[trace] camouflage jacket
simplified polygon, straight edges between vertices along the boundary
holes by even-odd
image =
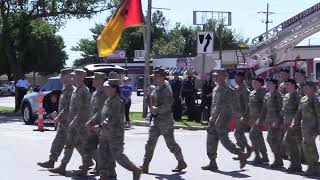
[[[88,87],[83,84],[83,85],[79,87],[74,90],[72,95],[71,98],[69,113],[69,118],[68,118],[71,123],[72,120],[74,124],[75,123],[76,126],[84,127],[85,123],[88,121],[89,117],[89,113],[90,97],[90,93]]]
[[[305,96],[301,98],[298,111],[295,117],[294,125],[300,126],[304,129],[314,130],[317,131],[318,129],[319,124],[318,121],[316,108],[317,102],[318,101],[316,96],[315,95],[311,96]]]
[[[282,96],[283,96],[284,98],[285,94],[287,94],[286,88],[285,87],[285,83],[283,82],[281,83],[280,83],[279,87],[279,91]]]
[[[249,112],[249,97],[250,93],[249,89],[245,86],[240,86],[242,87],[236,86],[234,90],[234,96],[233,109],[233,113],[235,116],[235,117],[239,118],[243,117],[245,119],[243,120],[248,120]]]
[[[125,113],[124,102],[118,94],[117,96],[109,97],[107,99],[104,104],[101,115],[102,127],[110,133],[114,135],[118,133],[120,134],[118,135],[122,135],[122,132],[124,132],[124,119]]]
[[[283,100],[282,115],[284,119],[284,124],[289,125],[291,125],[293,119],[298,110],[300,99],[301,98],[298,93],[299,92],[294,92],[292,93],[288,93],[284,96]]]
[[[60,122],[64,124],[70,123],[68,121],[68,117],[70,104],[71,98],[74,88],[71,83],[70,85],[65,86],[62,91],[59,99],[59,103],[58,112],[59,110],[58,118],[62,119],[61,120]]]
[[[269,92],[265,95],[264,100],[264,102],[262,108],[261,115],[259,123],[261,126],[265,121],[266,120],[270,123],[274,123],[283,124],[283,119],[281,115],[281,114],[283,99],[281,95],[278,91],[273,91],[275,92]]]
[[[225,84],[219,85],[213,89],[212,96],[212,100],[211,113],[210,122],[213,123],[219,124],[220,127],[227,128],[229,127],[230,119],[232,114],[233,94],[233,90],[228,86],[224,83]]]
[[[102,109],[107,98],[107,97],[104,92],[104,90],[102,87],[99,91],[95,91],[92,95],[91,97],[90,108],[90,121],[92,121],[96,124],[101,124],[101,115]]]
[[[265,89],[261,88],[260,89],[251,91],[250,95],[249,96],[249,113],[252,118],[256,119],[260,117],[261,111],[263,104],[264,97],[266,93]]]

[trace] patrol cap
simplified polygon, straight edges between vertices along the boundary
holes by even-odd
[[[271,82],[276,85],[278,84],[278,80],[272,77],[268,77],[267,79],[266,77],[266,82]]]
[[[285,81],[286,82],[296,85],[296,81],[293,79],[290,78]]]
[[[259,82],[262,84],[264,84],[264,79],[258,76],[256,76],[252,79]]]
[[[281,67],[280,72],[290,73],[290,70],[287,68],[282,68]]]
[[[306,75],[306,74],[305,70],[301,69],[296,69],[295,72],[298,73],[305,75]]]
[[[61,69],[60,72],[61,75],[65,75],[69,74],[73,72],[73,69],[69,68],[64,68],[66,69]]]
[[[214,70],[215,72],[212,73],[212,75],[216,76],[220,74],[226,74],[226,69],[222,68]]]
[[[315,87],[315,83],[313,81],[309,80],[308,80],[304,82],[302,86],[304,86]]]
[[[241,71],[237,71],[236,70],[235,75],[238,76],[244,77],[245,76],[245,72]]]
[[[94,72],[94,76],[91,77],[97,80],[105,80],[107,77],[105,73],[99,72]]]
[[[77,75],[82,75],[86,76],[86,74],[87,74],[85,70],[81,69],[75,69],[74,72],[73,72],[70,74]]]
[[[166,70],[161,66],[159,66],[155,68],[154,71],[154,76],[156,74],[164,76],[168,75],[167,74]]]
[[[120,75],[117,73],[113,71],[109,73],[108,79],[106,82],[105,81],[103,85],[104,87],[115,86],[119,86],[120,84]]]
[[[192,68],[188,68],[187,71],[187,73],[193,73],[193,69]]]

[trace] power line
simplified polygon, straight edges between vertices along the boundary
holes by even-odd
[[[269,20],[269,16],[273,14],[275,14],[275,12],[270,12],[269,9],[269,3],[267,3],[267,11],[260,11],[257,13],[261,13],[266,15],[266,20],[262,22],[265,23],[266,27],[266,38],[268,38],[268,33],[267,33],[269,29],[269,24],[274,22],[271,20]]]

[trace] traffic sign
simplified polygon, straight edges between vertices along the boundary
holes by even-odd
[[[213,52],[213,47],[214,39],[213,32],[198,32],[197,35],[197,53],[200,54],[212,54]]]

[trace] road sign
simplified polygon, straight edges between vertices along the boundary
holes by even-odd
[[[200,54],[212,54],[213,52],[213,47],[214,39],[213,32],[198,32],[197,35],[197,53]]]

